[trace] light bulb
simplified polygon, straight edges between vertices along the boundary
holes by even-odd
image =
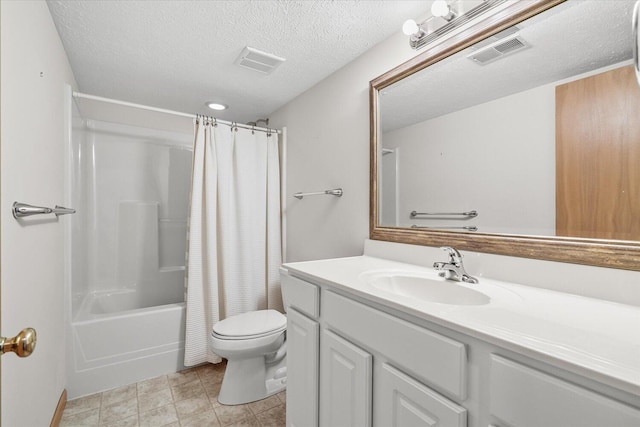
[[[442,17],[447,16],[450,12],[450,8],[446,1],[444,0],[437,0],[432,3],[431,11],[432,15],[438,17]]]
[[[410,19],[404,22],[402,29],[404,34],[407,35],[412,35],[418,32],[419,31],[419,27],[416,22],[412,19]]]
[[[211,109],[219,111],[225,110],[229,107],[227,105],[215,102],[207,102],[205,105]]]

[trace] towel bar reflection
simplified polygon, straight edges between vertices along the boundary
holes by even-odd
[[[475,210],[470,211],[466,212],[454,213],[442,213],[418,212],[414,210],[410,213],[410,217],[415,218],[419,216],[458,216],[473,217],[477,217],[479,213]]]
[[[19,218],[35,215],[48,214],[55,214],[57,217],[61,215],[72,214],[76,213],[75,209],[63,207],[56,205],[54,208],[35,206],[23,203],[14,202],[12,206],[12,211],[14,218],[18,219]]]
[[[468,231],[477,231],[479,227],[475,226],[424,226],[412,225],[411,228],[418,229],[460,229]]]
[[[301,199],[306,196],[321,195],[332,195],[337,197],[341,197],[343,195],[343,191],[342,188],[335,188],[337,189],[325,190],[326,191],[312,192],[305,193],[299,192],[292,195],[296,198]]]

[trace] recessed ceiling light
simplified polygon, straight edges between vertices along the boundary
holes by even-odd
[[[228,105],[223,104],[211,101],[204,104],[211,109],[219,111],[225,110],[229,108]]]

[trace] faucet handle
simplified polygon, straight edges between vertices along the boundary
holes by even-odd
[[[460,262],[463,257],[460,253],[459,251],[452,247],[441,247],[441,249],[448,253],[449,257],[449,262],[452,263],[456,263]]]

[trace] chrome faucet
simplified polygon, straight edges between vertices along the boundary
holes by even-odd
[[[449,262],[435,262],[433,265],[434,268],[441,271],[440,276],[448,280],[457,281],[461,281],[474,284],[478,283],[478,279],[469,275],[465,270],[462,261],[463,256],[455,249],[451,247],[440,247],[449,254]]]

